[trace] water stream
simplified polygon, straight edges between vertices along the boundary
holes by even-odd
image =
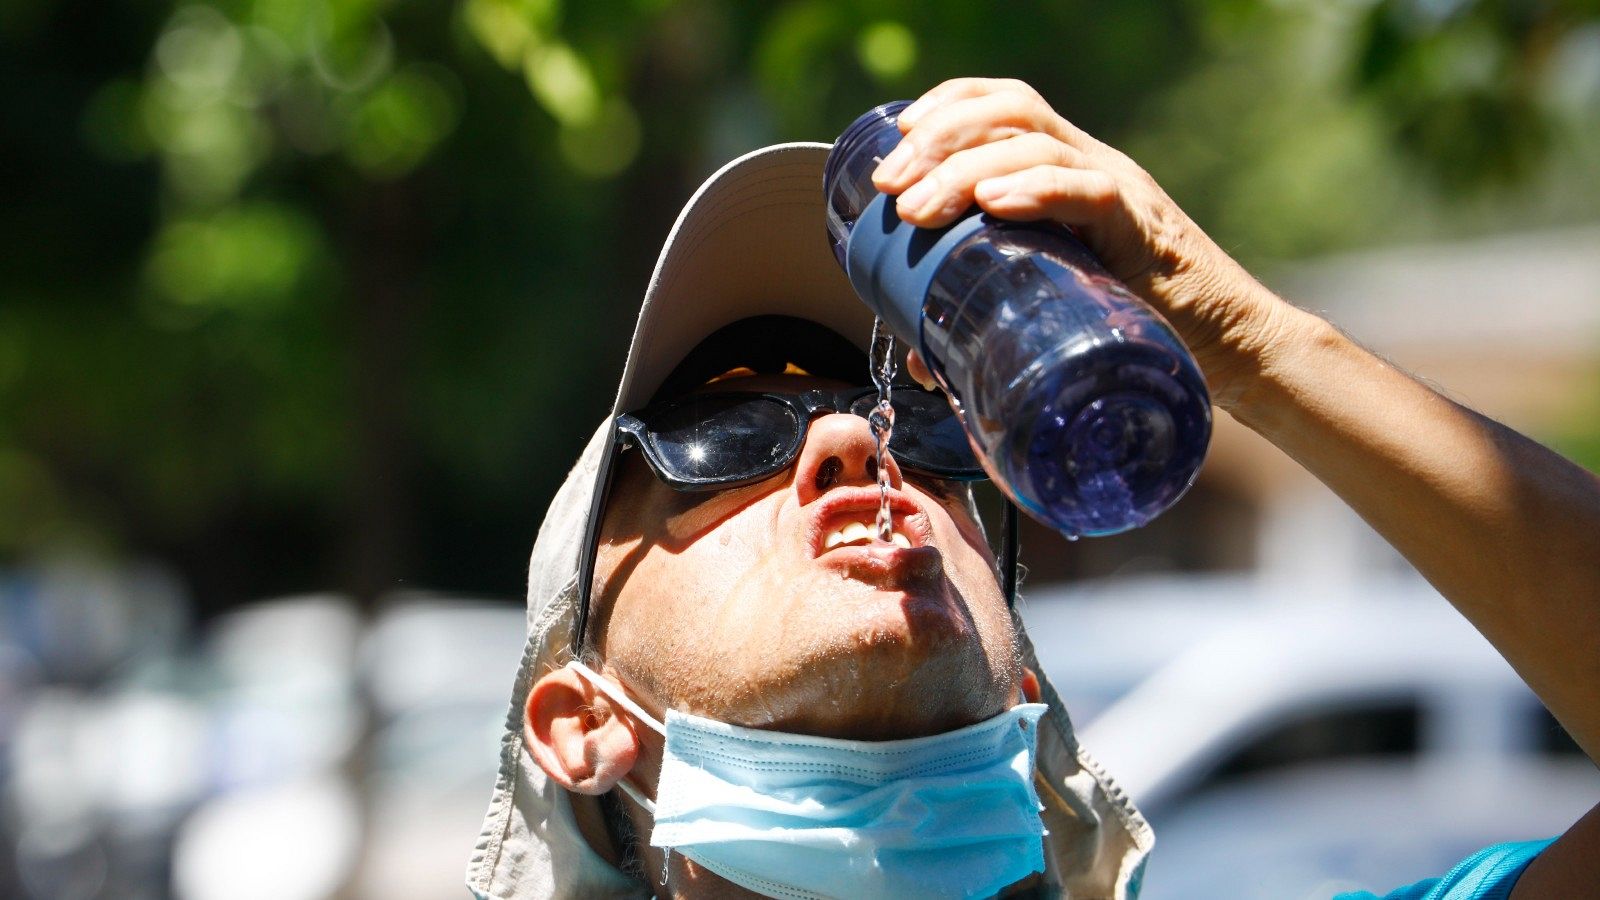
[[[878,391],[878,402],[869,417],[869,424],[876,441],[877,462],[876,473],[880,496],[880,504],[876,519],[876,539],[890,543],[893,533],[893,523],[888,491],[890,487],[888,448],[894,421],[894,412],[891,404],[892,382],[896,373],[895,338],[879,319],[875,319],[871,342],[869,365],[871,377]]]

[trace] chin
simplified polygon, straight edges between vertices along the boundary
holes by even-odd
[[[903,649],[916,655],[928,657],[969,652],[969,647],[981,647],[981,636],[968,610],[952,590],[912,590],[908,591],[879,591],[878,602],[870,603],[851,624],[855,626],[856,638],[866,652],[882,649],[887,652]]]
[[[871,552],[866,548],[830,552],[824,572],[810,581],[808,617],[818,635],[832,635],[834,645],[866,653],[903,651],[915,654],[935,654],[959,649],[963,644],[980,644],[980,635],[965,597],[945,575],[938,551],[928,546],[911,550],[891,548],[891,552]]]
[[[1012,693],[1009,681],[990,667],[983,655],[970,646],[967,651],[914,657],[899,652],[899,647],[879,643],[857,644],[853,652],[829,659],[780,689],[789,702],[766,705],[767,722],[756,726],[803,734],[850,739],[879,741],[911,738],[947,732],[987,719],[1004,710]]]
[[[815,605],[804,642],[787,642],[781,660],[770,656],[760,678],[764,682],[761,721],[742,724],[824,736],[879,740],[919,736],[951,730],[989,717],[1004,709],[1016,680],[1010,658],[994,659],[961,597],[949,583],[912,590],[878,588],[834,579],[834,589],[812,593]]]

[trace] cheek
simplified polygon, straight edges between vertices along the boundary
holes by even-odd
[[[671,579],[687,597],[684,614],[695,614],[737,634],[742,627],[736,619],[750,607],[747,596],[755,583],[765,583],[775,560],[774,525],[758,506],[742,510],[685,548],[670,561]]]
[[[995,622],[1007,619],[1004,600],[986,547],[982,550],[963,542],[958,541],[946,545],[949,549],[946,555],[946,576],[965,599],[970,613],[981,627],[986,623],[993,629]]]
[[[961,497],[938,498],[932,495],[924,495],[924,502],[943,513],[935,518],[935,529],[939,536],[942,547],[947,549],[947,556],[961,560],[960,570],[964,572],[976,567],[988,570],[991,581],[996,562],[995,557],[980,526]]]
[[[633,545],[637,561],[618,592],[613,634],[626,630],[656,635],[673,634],[681,638],[672,642],[692,654],[697,646],[716,646],[716,642],[697,640],[718,629],[735,601],[752,574],[771,553],[772,522],[763,520],[759,504],[742,510],[686,544],[660,543]]]
[[[696,583],[687,570],[693,563],[656,545],[645,550],[617,593],[615,609],[606,631],[605,655],[657,701],[667,705],[683,695],[683,682],[689,673],[705,666],[704,652],[714,644],[706,633],[708,626],[702,609],[705,592],[714,588]]]
[[[957,499],[941,504],[947,515],[935,528],[941,532],[941,546],[945,548],[946,577],[962,596],[986,644],[994,651],[1010,640],[1012,624],[996,572],[996,559],[976,521],[967,514],[965,506]]]
[[[641,549],[640,560],[621,589],[615,615],[607,633],[607,652],[658,701],[706,715],[729,707],[728,690],[750,684],[753,671],[770,658],[777,624],[770,614],[771,604],[764,601],[789,586],[791,580],[772,559],[773,523],[744,522],[746,510],[677,550],[658,544]]]

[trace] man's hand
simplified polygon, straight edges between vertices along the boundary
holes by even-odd
[[[873,174],[876,187],[896,196],[899,216],[908,223],[933,229],[950,223],[975,202],[989,214],[1016,220],[1052,219],[1073,227],[1112,274],[1163,313],[1195,354],[1218,405],[1230,409],[1263,363],[1279,335],[1294,319],[1293,310],[1265,289],[1188,218],[1149,175],[1124,154],[1094,139],[1056,113],[1031,86],[1012,80],[966,78],[947,81],[926,93],[898,117],[904,139]]]

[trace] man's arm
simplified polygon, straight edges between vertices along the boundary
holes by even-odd
[[[1251,388],[1242,391],[1231,412],[1313,472],[1391,543],[1504,655],[1593,761],[1600,760],[1600,479],[1516,432],[1444,398],[1368,352],[1323,321],[1302,313],[1297,324],[1270,355]],[[1600,884],[1600,807],[1596,807],[1532,862],[1516,883],[1512,899],[1585,896]]]
[[[1497,647],[1592,759],[1600,759],[1600,479],[1518,433],[1446,399],[1370,353],[1318,318],[1297,311],[1248,388],[1242,389],[1230,412],[1314,473],[1391,543]]]
[[[1073,226],[1113,273],[1165,314],[1194,351],[1218,404],[1292,456],[1337,493],[1415,565],[1510,661],[1590,756],[1600,760],[1600,479],[1519,434],[1448,400],[1362,348],[1329,324],[1273,295],[1211,241],[1134,162],[1060,118],[1028,85],[1005,80],[959,79],[936,87],[900,116],[905,138],[874,176],[880,189],[896,195],[900,217],[927,228],[946,224],[975,201],[990,213],[1016,219],[1052,218]]]
[[[1593,760],[1600,760],[1600,479],[1527,438],[1443,397],[1359,346],[1326,322],[1291,306],[1263,287],[1205,235],[1136,163],[1060,118],[1028,85],[1006,80],[960,79],[938,85],[899,117],[905,139],[874,175],[879,190],[896,195],[900,217],[923,228],[946,225],[974,202],[993,215],[1023,220],[1050,218],[1073,227],[1113,274],[1164,313],[1197,356],[1216,403],[1289,454],[1330,487],[1405,556],[1505,656]],[[1580,821],[1528,868],[1519,898],[1566,884],[1600,884],[1600,816],[1600,809]]]
[[[1600,881],[1600,806],[1596,806],[1532,861],[1515,883],[1509,900],[1543,900],[1547,898],[1576,898],[1593,896]]]

